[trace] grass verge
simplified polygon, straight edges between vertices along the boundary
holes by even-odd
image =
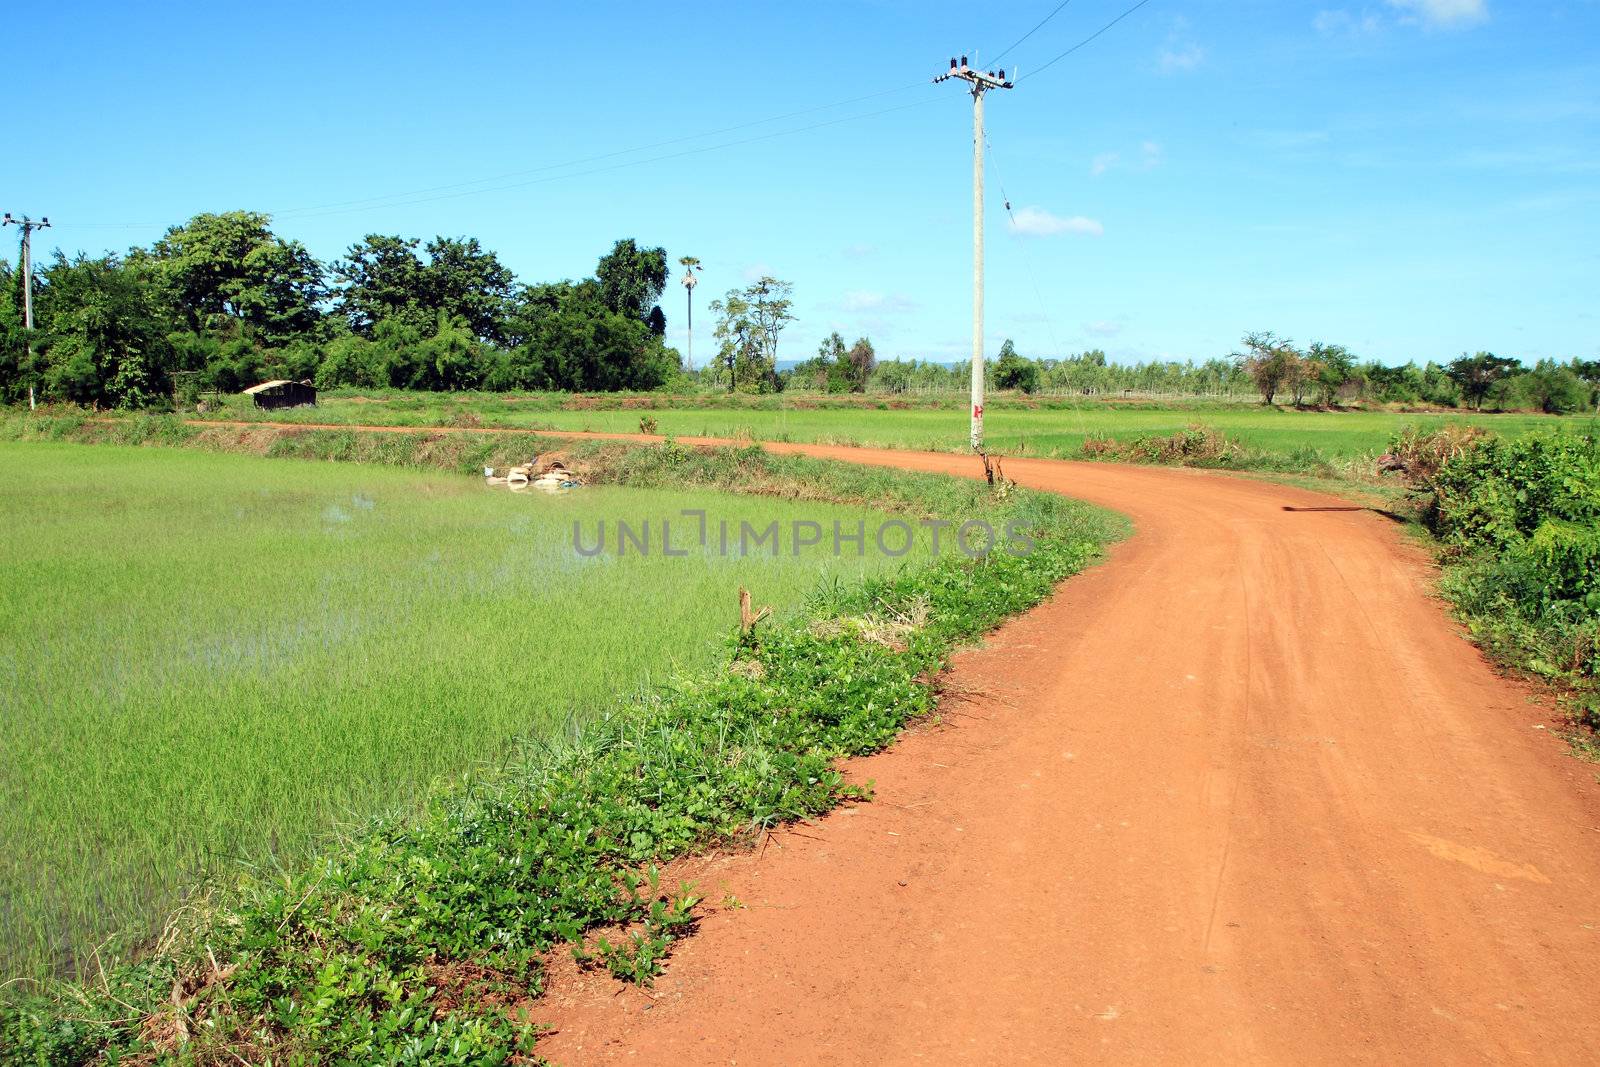
[[[438,791],[417,816],[380,818],[355,829],[316,861],[279,877],[259,876],[187,908],[143,955],[85,982],[17,992],[0,1007],[0,1064],[202,1062],[495,1064],[536,1058],[537,1032],[527,1009],[541,989],[544,955],[566,947],[587,964],[645,982],[695,921],[693,889],[661,885],[658,863],[864,797],[837,771],[835,760],[883,748],[906,723],[934,709],[932,681],[952,650],[1047,597],[1056,583],[1086,566],[1126,525],[1111,515],[1053,495],[929,475],[866,470],[747,449],[691,450],[670,446],[584,445],[590,472],[629,485],[690,484],[866,503],[888,510],[1026,529],[1032,552],[940,557],[890,574],[822,587],[801,617],[735,641],[713,671],[686,676],[594,719],[570,741],[528,740],[502,772]],[[251,439],[268,454],[308,454],[474,470],[503,446],[525,458],[530,442],[339,433]],[[171,420],[150,419],[103,427],[9,419],[3,434],[221,448],[222,443]]]

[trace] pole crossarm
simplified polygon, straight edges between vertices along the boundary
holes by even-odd
[[[969,66],[966,56],[961,56],[958,64],[957,58],[951,57],[949,69],[933,79],[934,84],[953,79],[968,81],[973,87],[973,91],[978,92],[994,89],[1014,89],[1014,82],[1007,79],[1005,70],[985,72]]]

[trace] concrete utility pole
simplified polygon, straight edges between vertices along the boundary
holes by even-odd
[[[689,370],[693,371],[692,344],[693,337],[692,322],[692,297],[693,289],[697,285],[700,262],[696,257],[686,256],[680,258],[680,263],[684,269],[684,274],[680,281],[686,290],[687,319],[686,317],[687,335],[686,356]]]
[[[32,293],[31,232],[35,229],[49,228],[50,224],[47,216],[36,222],[25,215],[19,221],[8,212],[0,220],[0,227],[15,224],[22,228],[20,257],[24,280],[24,322],[27,338],[29,372],[32,373],[33,363],[32,332],[33,328]],[[30,410],[36,409],[35,385],[30,380],[29,387]]]
[[[973,180],[974,211],[973,220],[974,251],[973,268],[973,342],[971,376],[971,444],[975,451],[981,451],[983,442],[984,368],[983,340],[984,320],[984,271],[983,192],[984,166],[983,99],[986,92],[993,89],[1012,89],[1014,83],[1007,80],[1005,70],[984,72],[970,68],[966,56],[951,58],[949,70],[934,79],[935,83],[954,78],[969,82],[974,103]]]

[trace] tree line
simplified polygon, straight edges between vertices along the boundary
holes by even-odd
[[[276,235],[264,213],[199,214],[146,247],[96,257],[55,253],[34,270],[35,332],[24,334],[22,272],[0,259],[0,403],[28,397],[103,407],[142,407],[168,403],[180,392],[233,392],[265,379],[313,380],[319,387],[585,391],[652,390],[668,384],[772,392],[786,389],[887,393],[964,391],[970,373],[966,363],[878,358],[871,339],[829,334],[813,357],[781,370],[779,341],[794,320],[792,283],[766,275],[711,302],[715,355],[701,371],[688,371],[664,340],[668,320],[660,302],[670,274],[666,250],[623,238],[598,259],[591,277],[526,284],[475,238],[438,236],[430,240],[370,233],[331,263],[321,263],[298,242]],[[1101,394],[1135,391],[1199,396],[1257,391],[1265,403],[1334,405],[1354,401],[1570,412],[1593,409],[1600,400],[1600,361],[1539,361],[1533,366],[1482,351],[1445,363],[1389,365],[1359,359],[1343,345],[1315,341],[1302,348],[1270,331],[1247,334],[1239,351],[1203,361],[1114,363],[1098,348],[1059,359],[1024,357],[1008,339],[984,370],[990,388],[1034,392]]]
[[[1540,359],[1531,369],[1517,360],[1482,351],[1463,355],[1448,363],[1389,367],[1376,363],[1358,364],[1354,355],[1342,345],[1314,342],[1301,351],[1293,342],[1268,331],[1246,334],[1242,349],[1232,356],[1235,366],[1246,375],[1266,405],[1286,396],[1298,407],[1312,401],[1326,407],[1349,399],[1368,398],[1386,402],[1423,403],[1437,406],[1536,410],[1554,415],[1593,410],[1600,401],[1600,361]]]
[[[475,238],[436,237],[428,240],[369,234],[330,265],[319,262],[300,243],[275,234],[265,214],[239,211],[196,216],[146,247],[97,256],[55,254],[34,270],[35,332],[23,332],[22,272],[0,260],[0,399],[15,402],[33,389],[41,398],[105,407],[140,407],[167,402],[176,379],[228,393],[268,378],[313,379],[320,387],[522,390],[655,389],[680,371],[679,354],[663,342],[667,321],[659,302],[670,272],[666,252],[624,238],[599,258],[592,277],[526,285]]]
[[[985,379],[988,387],[1025,393],[1117,394],[1125,391],[1200,396],[1256,392],[1264,403],[1330,407],[1355,402],[1542,411],[1557,414],[1594,410],[1600,403],[1600,360],[1540,360],[1530,367],[1514,359],[1481,351],[1445,363],[1412,361],[1398,366],[1360,359],[1344,345],[1316,341],[1302,348],[1273,332],[1248,333],[1239,352],[1203,361],[1153,361],[1124,364],[1111,363],[1102,349],[1088,350],[1063,359],[1029,358],[1019,353],[1011,340],[1004,341],[996,359],[986,362]],[[878,362],[867,386],[870,390],[888,392],[964,390],[970,373],[967,364]]]

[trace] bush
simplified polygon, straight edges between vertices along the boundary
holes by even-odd
[[[1434,480],[1443,466],[1452,459],[1474,448],[1489,435],[1479,427],[1463,424],[1448,424],[1432,431],[1408,426],[1393,437],[1386,452],[1379,462],[1382,469],[1402,472],[1413,485],[1419,488],[1431,488]]]
[[[1444,542],[1464,551],[1500,550],[1529,539],[1547,521],[1592,525],[1600,520],[1600,438],[1549,432],[1511,440],[1491,436],[1449,459],[1431,480],[1434,498],[1428,523]]]
[[[1431,492],[1424,519],[1443,543],[1446,561],[1443,589],[1466,620],[1475,637],[1494,655],[1513,666],[1565,683],[1576,722],[1600,727],[1600,438],[1546,433],[1509,441],[1498,437],[1473,439],[1449,456],[1427,480]],[[1437,443],[1422,454],[1437,454]]]
[[[995,386],[1000,389],[1013,389],[1030,395],[1039,389],[1040,371],[1037,363],[1014,353],[1007,353],[1000,358],[993,371],[993,378]]]
[[[1229,465],[1242,456],[1243,451],[1239,444],[1216,429],[1200,424],[1193,424],[1178,432],[1168,435],[1143,435],[1127,440],[1104,437],[1088,437],[1082,445],[1082,453],[1087,457],[1146,463],[1211,465]]]

